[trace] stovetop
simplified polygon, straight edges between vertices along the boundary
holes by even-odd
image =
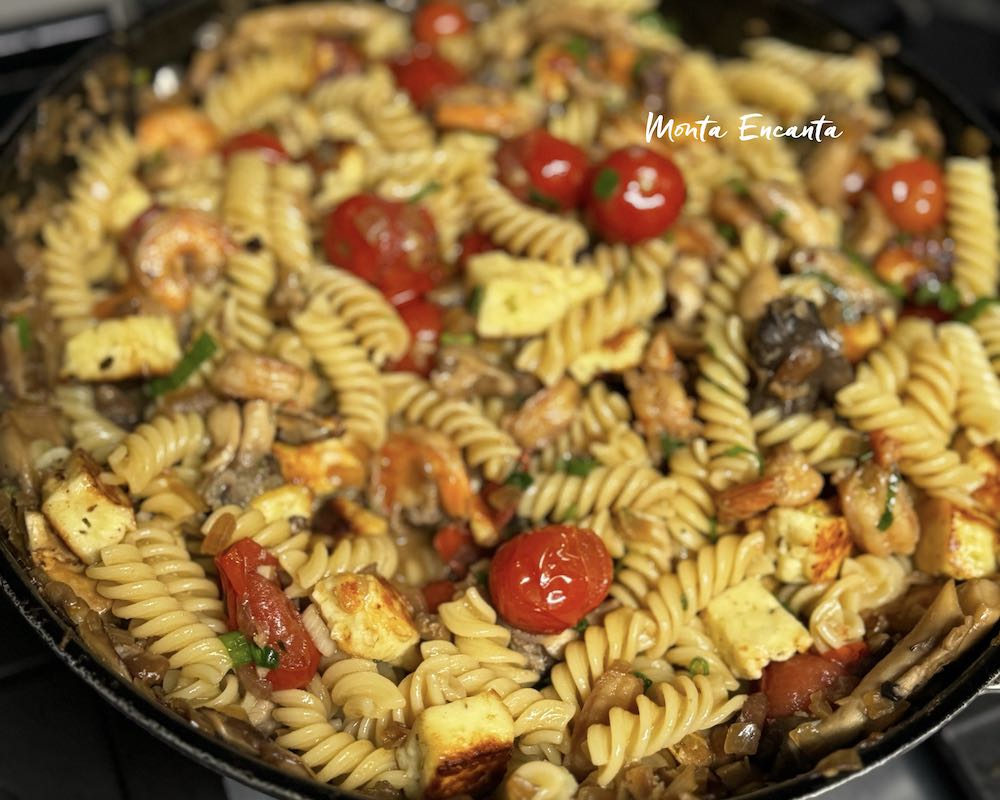
[[[0,748],[0,800],[97,800],[264,800],[260,794],[214,774],[170,749],[100,701],[81,681],[51,655],[6,600],[0,598],[0,705],[5,731]],[[1000,129],[1000,0],[809,0],[852,28],[867,35],[893,33],[910,59],[949,84],[976,105]],[[1000,727],[1000,697],[983,697],[942,732],[923,745],[824,797],[835,800],[877,797],[881,800],[913,800],[966,797],[981,800],[1000,798],[1000,761],[993,746]],[[0,0],[0,124],[41,81],[90,38],[167,2],[157,0]]]

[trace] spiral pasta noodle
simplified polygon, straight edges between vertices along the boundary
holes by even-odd
[[[978,445],[990,444],[1000,438],[1000,379],[992,369],[987,351],[974,329],[961,323],[948,323],[939,327],[942,346],[954,365],[958,366],[958,393],[956,405],[956,416],[972,443]]]
[[[882,87],[882,77],[876,62],[872,59],[856,55],[840,56],[807,49],[773,38],[761,38],[748,41],[745,47],[752,60],[770,65],[801,79],[817,92],[842,94],[853,100],[862,100]]]
[[[348,572],[355,572],[365,567],[374,567],[375,573],[387,578],[395,576],[399,563],[397,548],[392,539],[383,535],[364,535],[341,538],[331,549],[321,542],[317,542],[307,554],[304,550],[294,550],[284,555],[280,560],[282,567],[293,577],[293,584],[286,589],[286,593],[293,597],[307,594],[320,581],[332,575]]]
[[[966,302],[971,302],[980,297],[995,296],[1000,278],[1000,221],[998,217],[996,188],[989,160],[953,157],[945,160],[945,186],[947,193],[946,219],[955,244],[954,283]]]
[[[108,456],[108,462],[113,472],[128,484],[129,489],[135,493],[141,493],[155,476],[191,456],[200,456],[207,447],[204,424],[200,416],[192,412],[173,416],[160,415],[138,427],[136,431],[127,435],[120,446]]]
[[[269,240],[269,215],[268,200],[270,196],[272,181],[272,169],[257,151],[241,151],[233,154],[229,162],[224,184],[222,202],[222,219],[235,238],[243,243],[254,240],[263,244]]]

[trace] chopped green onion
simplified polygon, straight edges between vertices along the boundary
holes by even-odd
[[[914,294],[914,301],[921,306],[934,306],[947,313],[955,312],[961,304],[961,298],[959,292],[952,284],[932,279],[919,286]]]
[[[732,178],[727,181],[727,184],[732,191],[738,195],[745,196],[749,194],[749,191],[746,184],[740,179],[736,178]]]
[[[217,344],[210,334],[202,333],[170,374],[164,377],[154,379],[146,385],[146,392],[153,396],[159,396],[175,390],[185,383],[205,361],[209,359],[218,349]]]
[[[674,437],[664,431],[660,436],[660,441],[661,453],[664,460],[668,460],[673,454],[686,445],[686,441]]]
[[[859,254],[853,251],[845,249],[843,252],[847,255],[857,269],[862,272],[869,281],[881,287],[890,293],[897,299],[901,300],[905,298],[905,291],[903,287],[897,284],[883,280]]]
[[[887,490],[884,510],[878,521],[877,526],[880,531],[886,531],[894,523],[894,510],[901,479],[898,471],[894,470],[890,473],[887,483]]]
[[[280,660],[278,652],[273,648],[267,645],[260,647],[242,633],[238,631],[230,631],[219,636],[220,640],[226,648],[235,668],[252,662],[256,666],[274,669],[279,666]]]
[[[278,652],[269,646],[259,647],[252,644],[254,656],[254,662],[256,666],[274,669],[278,667],[280,662],[280,658]]]
[[[589,627],[590,623],[586,618],[583,618],[575,625],[573,627],[575,631],[582,634],[585,630]]]
[[[442,189],[442,185],[436,181],[430,181],[413,195],[409,198],[408,202],[411,204],[415,204],[421,201],[431,194]]]
[[[675,35],[679,33],[679,25],[676,19],[666,17],[658,11],[653,10],[643,13],[635,18],[635,23],[642,27]]]
[[[787,211],[779,208],[767,217],[767,221],[772,227],[779,228],[788,215]]]
[[[474,573],[474,576],[477,582],[481,586],[486,587],[488,584],[489,575],[488,570],[484,569],[483,570],[479,570]]]
[[[480,309],[482,303],[484,291],[483,286],[475,286],[472,290],[467,301],[467,309],[472,315],[477,315]]]
[[[707,533],[707,536],[711,544],[717,543],[719,537],[718,530],[718,519],[714,516],[709,519],[709,529]]]
[[[734,225],[727,223],[718,223],[716,227],[718,234],[731,244],[735,244],[738,239],[738,232]]]
[[[639,671],[635,671],[632,673],[643,681],[644,692],[649,690],[653,686],[653,681],[650,679],[643,673]]]
[[[614,193],[619,181],[619,176],[617,172],[609,167],[604,167],[597,175],[594,182],[594,192],[600,200],[608,200]]]
[[[576,61],[581,62],[587,58],[591,51],[591,44],[589,40],[582,36],[576,35],[566,42],[565,49]]]
[[[150,84],[152,80],[152,71],[147,67],[138,67],[132,70],[131,81],[134,86],[145,86]]]
[[[567,474],[576,476],[585,477],[600,464],[595,459],[588,457],[569,457],[562,461],[558,466],[558,470]]]
[[[442,332],[439,339],[441,345],[473,345],[477,342],[475,334],[468,332],[462,333],[446,332]]]
[[[20,347],[22,351],[27,351],[31,348],[32,342],[32,336],[30,322],[26,315],[22,314],[14,317],[14,323],[17,329],[17,334]]]
[[[760,453],[740,445],[734,445],[723,452],[723,456],[730,457],[744,454],[752,456],[756,459],[758,467],[758,473],[762,475],[764,471],[764,458]]]
[[[557,521],[561,523],[570,522],[576,520],[579,516],[579,510],[577,505],[573,502],[565,511]]]
[[[702,657],[696,657],[691,660],[688,668],[688,672],[693,675],[701,675],[708,676],[710,673],[710,666],[707,660]]]
[[[984,297],[978,299],[971,305],[957,312],[954,318],[958,321],[966,323],[971,323],[991,305],[1000,304],[1000,298],[996,297]]]
[[[674,230],[668,230],[660,236],[661,240],[668,243],[673,243],[676,237]]]
[[[532,187],[529,192],[528,198],[531,203],[550,211],[558,211],[561,205],[553,198],[548,196]]]
[[[505,482],[505,485],[512,486],[522,490],[528,489],[533,483],[533,477],[528,473],[524,471],[516,470],[509,475]]]
[[[869,448],[869,449],[864,451],[859,455],[857,459],[859,463],[864,463],[871,460],[874,456],[874,450]]]
[[[682,610],[686,611],[689,607],[689,602],[687,597],[685,593],[680,594],[680,602]]]

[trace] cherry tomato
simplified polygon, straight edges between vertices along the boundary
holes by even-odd
[[[858,667],[859,663],[865,659],[869,654],[869,649],[867,645],[864,641],[846,643],[838,648],[830,650],[822,654],[823,658],[838,664],[846,670],[851,671]]]
[[[500,181],[521,201],[558,211],[574,208],[580,203],[587,174],[587,156],[583,150],[571,143],[553,136],[545,130],[537,129],[503,143],[497,151],[496,160]]]
[[[448,580],[439,580],[428,583],[421,589],[429,612],[436,613],[440,605],[451,600],[454,594],[455,586],[453,582]]]
[[[488,236],[477,231],[469,231],[462,236],[459,241],[460,252],[457,261],[458,265],[461,270],[467,269],[469,259],[478,254],[497,249],[496,246]]]
[[[769,663],[763,672],[760,688],[768,696],[768,717],[773,718],[783,717],[808,708],[811,696],[816,692],[826,689],[838,678],[846,674],[846,670],[838,663],[810,653],[800,653],[785,661]]]
[[[287,161],[289,157],[279,138],[273,134],[265,131],[255,131],[236,135],[222,145],[222,156],[227,161],[235,152],[253,150],[258,151],[263,159],[271,164]]]
[[[329,215],[324,233],[324,248],[328,259],[378,287],[394,305],[408,302],[434,287],[443,278],[444,270],[438,257],[437,238],[432,219],[426,210],[416,205],[399,201],[385,200],[369,193],[350,197],[337,206]]]
[[[363,71],[365,60],[363,55],[350,42],[337,38],[324,36],[317,39],[314,54],[315,73],[320,79],[335,77],[348,74],[357,74]]]
[[[576,624],[604,600],[613,577],[612,560],[600,538],[593,531],[568,525],[552,525],[513,537],[497,550],[491,565],[489,580],[491,596],[501,616],[509,623],[530,633],[544,634],[560,632]]]
[[[676,219],[686,198],[685,184],[680,171],[673,162],[659,154],[640,146],[631,146],[613,152],[593,169],[587,195],[588,211],[594,225],[607,241],[633,243],[658,236],[664,233]]]
[[[417,41],[432,44],[442,38],[466,32],[471,26],[470,22],[463,9],[460,5],[444,0],[436,0],[423,5],[416,13],[413,24],[413,33]]]
[[[469,530],[463,526],[455,525],[446,525],[435,534],[432,541],[435,550],[454,575],[459,578],[464,578],[468,571],[468,567],[480,557],[480,552]]]
[[[941,168],[934,162],[922,157],[906,162],[900,163],[878,173],[875,178],[873,187],[876,195],[891,219],[900,229],[912,233],[926,232],[942,222],[945,212],[945,190]]]
[[[416,297],[398,306],[397,310],[410,331],[412,337],[410,350],[404,358],[393,366],[398,370],[411,371],[426,375],[430,370],[436,350],[443,324],[443,309],[421,297]]]
[[[266,677],[274,689],[303,688],[316,673],[319,661],[319,654],[306,630],[298,612],[290,600],[286,597],[276,579],[270,579],[261,574],[260,567],[277,567],[277,560],[252,539],[242,539],[221,553],[215,559],[226,602],[229,626],[242,632],[259,643],[263,641],[276,650],[279,656],[279,666],[269,671]]]
[[[389,65],[399,85],[408,93],[414,104],[421,108],[427,108],[442,92],[464,83],[465,77],[459,69],[436,54],[427,45],[418,45],[413,51],[392,61]]]

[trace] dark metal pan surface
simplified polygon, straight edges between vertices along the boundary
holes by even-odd
[[[204,765],[256,789],[280,798],[361,797],[353,793],[294,777],[193,728],[186,720],[140,693],[110,672],[86,649],[73,627],[43,599],[8,536],[0,534],[0,587],[51,650],[112,706],[177,750]],[[186,61],[196,29],[220,9],[217,0],[187,0],[121,34],[100,40],[82,51],[38,90],[0,132],[0,194],[29,187],[17,171],[18,138],[36,127],[38,105],[45,97],[65,95],[78,89],[86,67],[100,55],[119,49],[136,65],[150,67]],[[743,796],[757,800],[787,800],[814,797],[910,749],[943,726],[1000,675],[1000,637],[991,637],[957,663],[950,665],[914,698],[913,713],[876,740],[859,748],[863,769],[835,775],[804,774]],[[788,0],[698,0],[694,2],[663,2],[664,12],[677,20],[685,40],[724,54],[735,54],[751,20],[763,20],[769,33],[798,44],[827,48],[852,44],[858,39],[810,8]],[[988,138],[994,158],[1000,153],[1000,135],[974,110],[902,57],[885,58],[887,74],[906,81],[939,121],[952,151],[958,151],[969,128],[978,129]],[[912,100],[898,98],[887,102],[893,111],[905,109]]]

